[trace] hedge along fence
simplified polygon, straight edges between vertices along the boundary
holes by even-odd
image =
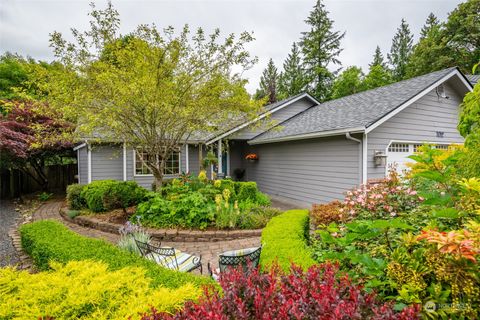
[[[309,223],[309,215],[308,210],[290,210],[276,217],[272,218],[262,232],[262,241],[263,247],[260,262],[264,269],[276,262],[283,270],[289,270],[292,262],[306,269],[316,263],[311,256],[311,252],[307,244],[307,238]]]
[[[87,260],[101,261],[107,264],[111,270],[118,270],[122,268],[134,266],[137,267],[143,267],[146,271],[145,276],[152,279],[151,285],[154,287],[161,286],[169,288],[177,288],[188,283],[191,283],[197,286],[214,283],[209,278],[187,273],[182,273],[164,268],[153,262],[131,253],[122,250],[113,245],[101,240],[84,237],[79,235],[68,229],[60,223],[52,220],[45,220],[21,226],[20,230],[22,247],[32,258],[36,266],[41,270],[48,270],[50,261],[65,263],[70,261]]]

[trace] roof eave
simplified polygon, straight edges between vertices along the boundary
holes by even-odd
[[[474,90],[472,86],[468,80],[458,68],[455,69],[423,90],[404,102],[394,109],[388,113],[366,125],[365,133],[367,134],[369,133],[382,124],[414,103],[427,94],[432,90],[438,86],[451,78],[456,75],[466,87],[470,91]]]
[[[293,103],[306,97],[310,99],[313,102],[319,104],[320,102],[318,101],[308,93],[303,93],[296,98],[285,102],[273,109],[265,112],[260,115],[254,119],[246,122],[219,135],[205,142],[206,146],[207,145],[211,144],[232,134],[258,121],[264,118],[268,115],[278,111]]]
[[[353,127],[351,128],[347,128],[310,133],[283,137],[278,138],[268,139],[251,140],[246,143],[253,145],[272,143],[280,142],[284,142],[309,139],[325,137],[342,135],[348,133],[352,134],[357,133],[361,133],[365,132],[365,127]]]

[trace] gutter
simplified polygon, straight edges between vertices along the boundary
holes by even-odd
[[[352,137],[350,132],[346,132],[345,136],[347,140],[350,140],[358,143],[359,145],[359,158],[360,166],[358,166],[362,169],[361,174],[359,171],[359,184],[365,183],[365,173],[366,168],[365,163],[366,165],[366,160],[364,148],[365,144],[359,139]]]

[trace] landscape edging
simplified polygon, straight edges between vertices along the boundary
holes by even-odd
[[[185,242],[209,242],[235,240],[261,236],[262,229],[246,230],[217,230],[213,231],[209,230],[204,231],[196,230],[159,229],[150,228],[146,228],[147,232],[151,235],[152,238],[158,241]],[[64,220],[85,227],[101,231],[115,234],[119,234],[119,229],[122,225],[120,224],[103,221],[90,216],[78,216],[74,218],[70,218],[66,213],[66,208],[62,207],[60,210],[60,214]]]

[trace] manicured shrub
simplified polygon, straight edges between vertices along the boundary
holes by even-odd
[[[327,204],[313,204],[312,209],[310,215],[310,219],[314,226],[327,225],[333,222],[339,222],[345,220],[346,216],[342,209],[342,204],[338,201],[333,201]]]
[[[227,189],[230,191],[233,198],[236,198],[235,183],[233,180],[225,179],[219,180],[220,182],[220,188],[218,188],[222,191],[226,189]]]
[[[250,182],[236,182],[237,186],[238,184],[240,185],[238,189],[237,196],[237,200],[239,201],[243,201],[249,199],[255,201],[258,190],[258,188],[256,182],[248,181]]]
[[[260,263],[265,268],[271,265],[276,261],[280,267],[285,270],[289,269],[291,262],[305,268],[309,267],[315,263],[311,256],[311,251],[307,245],[307,233],[309,222],[309,215],[307,210],[291,210],[271,219],[262,232],[262,242],[263,246]]]
[[[362,287],[351,282],[349,278],[338,274],[338,266],[330,264],[323,264],[310,267],[305,273],[300,267],[292,266],[291,273],[286,274],[273,267],[269,273],[263,274],[256,270],[247,275],[238,269],[220,274],[220,284],[223,290],[223,294],[206,290],[205,297],[198,303],[188,302],[184,310],[175,315],[170,315],[154,309],[149,313],[143,316],[141,320],[194,319],[274,319],[282,320],[299,319],[379,319],[419,319],[420,305],[408,307],[399,312],[394,312],[392,304],[386,304],[377,300],[373,294],[362,291]]]
[[[0,319],[118,319],[137,318],[139,313],[147,312],[152,306],[163,312],[170,313],[180,311],[186,301],[196,300],[201,294],[201,290],[190,284],[186,284],[176,289],[156,288],[151,288],[151,279],[145,277],[143,268],[127,267],[114,271],[108,270],[108,266],[104,263],[89,261],[72,261],[64,266],[58,263],[51,263],[51,271],[32,274],[25,271],[17,271],[13,268],[0,269]]]
[[[136,204],[142,201],[147,193],[146,189],[139,186],[136,182],[132,181],[101,180],[99,181],[95,181],[85,186],[82,191],[80,196],[85,199],[88,209],[94,212],[100,212],[120,208],[125,208]]]
[[[80,210],[86,207],[86,203],[85,199],[81,196],[81,194],[85,186],[86,185],[77,184],[73,184],[68,186],[67,185],[66,195],[68,206],[70,209],[75,210]]]
[[[145,259],[134,254],[124,251],[117,247],[102,240],[94,239],[81,236],[71,231],[59,222],[46,220],[24,225],[20,229],[22,247],[32,258],[36,266],[41,270],[49,270],[49,261],[55,261],[63,263],[76,260],[92,260],[104,262],[109,266],[109,270],[117,270],[123,268],[132,266],[141,267],[146,270],[146,277],[152,279],[152,286],[162,286],[170,288],[176,288],[190,282],[196,285],[206,284],[211,281],[205,277],[182,273],[163,268],[151,261]]]

